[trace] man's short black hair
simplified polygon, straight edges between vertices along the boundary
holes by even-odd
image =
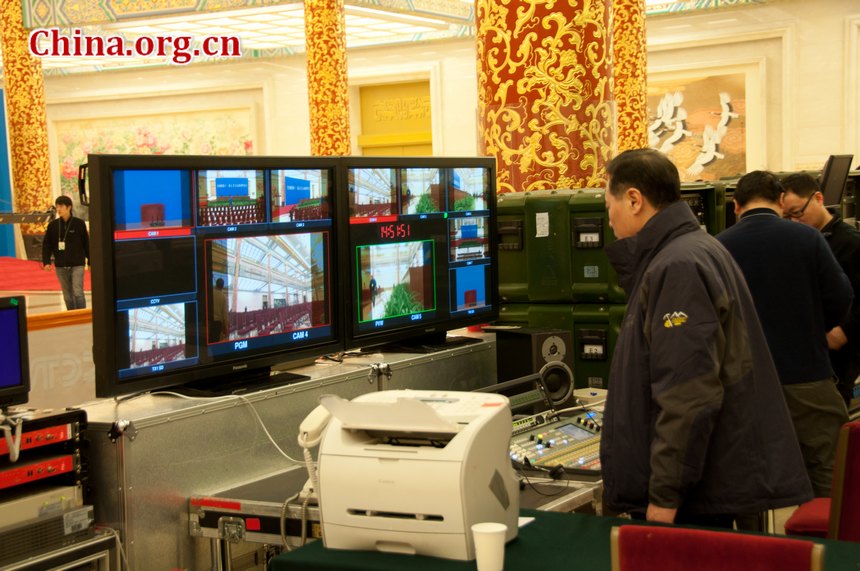
[[[223,288],[224,284],[224,280],[221,278],[217,278],[215,283],[216,287],[216,288],[220,289]]]
[[[820,192],[820,187],[816,179],[808,173],[794,173],[784,178],[781,183],[785,192],[791,192],[803,198],[807,198],[816,192]]]
[[[658,209],[680,200],[680,177],[677,169],[666,155],[654,149],[645,148],[625,151],[614,158],[608,163],[606,169],[610,179],[609,191],[616,197],[631,187],[637,188],[645,197],[651,205]]]
[[[747,173],[739,179],[734,194],[734,200],[740,207],[744,207],[748,202],[755,199],[759,199],[774,203],[779,203],[783,190],[783,186],[772,172],[758,170]]]
[[[65,195],[59,195],[55,201],[55,205],[63,205],[68,207],[72,207],[73,205],[71,198]]]

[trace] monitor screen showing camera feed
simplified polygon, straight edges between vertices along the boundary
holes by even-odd
[[[303,222],[324,221],[331,217],[329,195],[332,183],[330,172],[326,170],[316,169],[279,169],[271,171],[270,187],[271,191],[271,216],[273,222],[290,222],[299,221]]]
[[[265,197],[265,180],[263,170],[213,169],[196,171],[197,183],[196,187],[197,193],[198,220],[197,225],[201,227],[218,227],[242,225],[263,224],[267,223],[267,215]]]
[[[30,389],[28,339],[26,300],[25,296],[0,297],[0,337],[3,341],[0,345],[0,358],[3,364],[0,374],[0,408],[27,403]]]
[[[334,280],[337,230],[330,189],[337,173],[336,161],[321,158],[175,157],[96,155],[90,157],[91,219],[93,270],[93,322],[95,339],[111,340],[94,346],[98,396],[110,396],[194,382],[219,381],[268,371],[271,366],[311,355],[320,356],[343,347]],[[299,211],[309,214],[307,218],[296,216]]]
[[[347,346],[359,347],[413,338],[440,341],[448,330],[491,321],[498,313],[497,282],[497,257],[495,251],[495,172],[493,159],[389,158],[347,159],[346,178],[348,182],[350,268],[352,316]]]

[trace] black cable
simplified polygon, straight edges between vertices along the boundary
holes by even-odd
[[[566,485],[554,493],[546,493],[541,491],[535,487],[535,484],[530,481],[528,476],[523,472],[524,465],[516,462],[514,464],[515,470],[525,483],[536,493],[545,497],[554,497],[567,492],[570,487],[570,479],[565,479]],[[552,474],[551,472],[562,465],[558,465],[551,470],[542,467],[534,466],[530,467],[533,469],[540,470]],[[546,485],[553,485],[551,484],[543,484]]]

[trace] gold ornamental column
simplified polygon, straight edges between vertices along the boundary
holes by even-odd
[[[647,58],[645,16],[645,0],[613,0],[613,75],[614,83],[613,92],[616,104],[617,128],[617,151],[648,147],[647,124]]]
[[[45,98],[40,60],[30,54],[28,46],[28,33],[23,26],[22,2],[2,0],[0,4],[0,42],[5,83],[14,204],[14,211],[44,211],[53,205],[51,186]],[[27,235],[44,233],[44,226],[29,224],[20,226],[26,244],[28,240]]]
[[[350,151],[349,117],[344,0],[305,0],[305,27],[310,118],[311,155],[347,155]]]
[[[610,78],[611,74],[610,19],[612,0],[476,0],[479,119],[484,154],[496,156],[499,193],[554,188],[604,187],[605,165],[609,160],[614,142]]]

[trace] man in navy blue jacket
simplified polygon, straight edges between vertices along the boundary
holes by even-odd
[[[815,495],[819,497],[829,497],[837,435],[841,425],[848,420],[845,404],[837,389],[828,353],[827,332],[842,323],[848,312],[853,298],[851,285],[821,234],[813,228],[782,219],[783,188],[774,175],[765,171],[752,171],[739,180],[734,195],[737,223],[717,237],[735,258],[745,276],[780,379]]]

